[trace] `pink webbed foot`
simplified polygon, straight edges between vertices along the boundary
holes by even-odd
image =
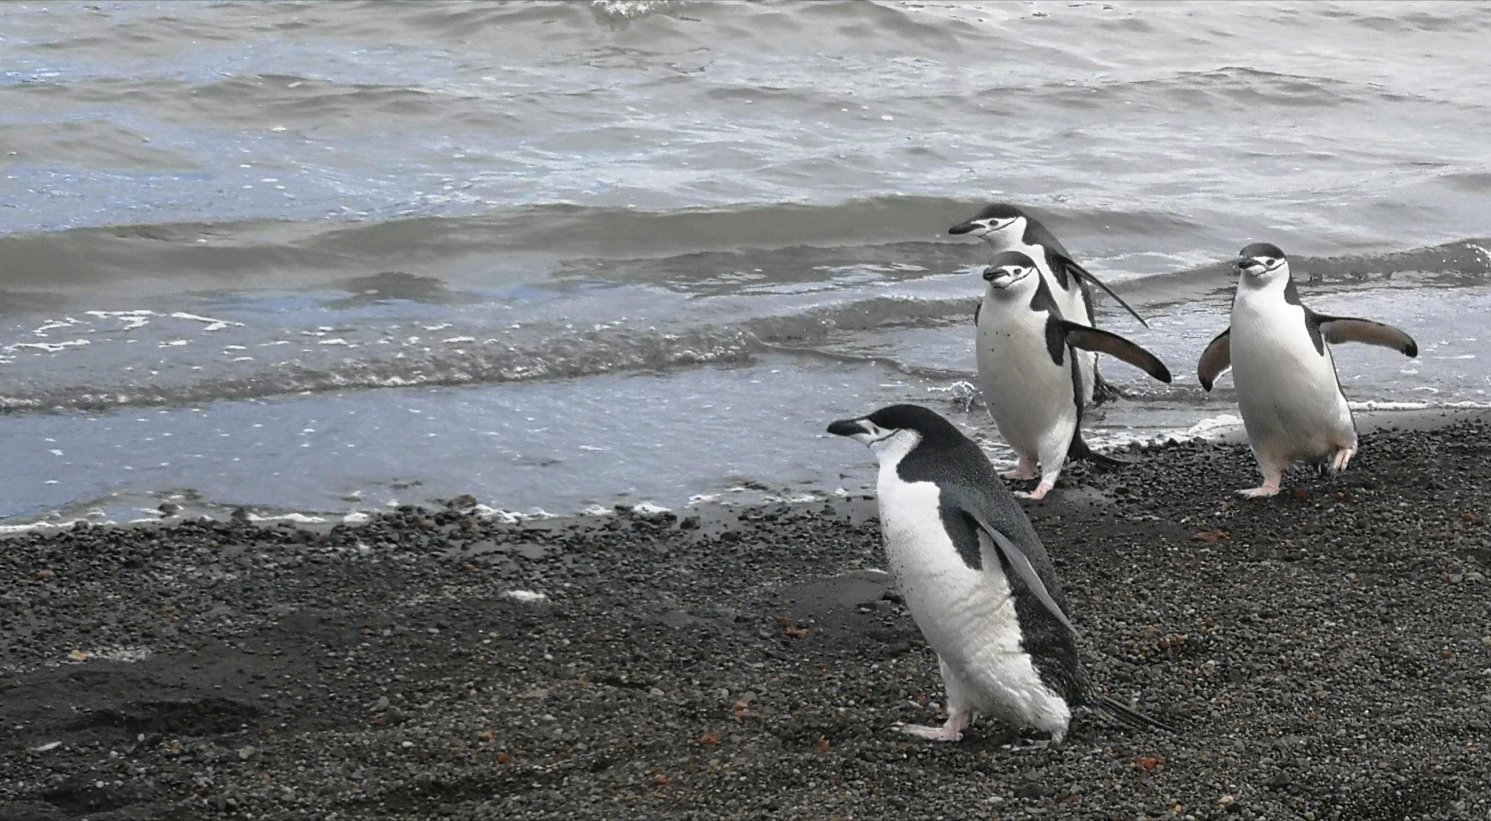
[[[1331,462],[1329,470],[1333,474],[1339,473],[1345,470],[1355,452],[1355,448],[1342,448],[1335,453]]]
[[[1280,489],[1277,484],[1271,485],[1267,483],[1258,487],[1246,489],[1241,489],[1236,491],[1239,496],[1250,498],[1258,498],[1271,497],[1277,494]]]
[[[1006,479],[1023,480],[1028,480],[1037,478],[1037,466],[1035,460],[1028,460],[1021,456],[1016,467],[1010,470],[1004,471],[1000,473],[1001,477]]]
[[[964,731],[973,724],[974,717],[973,713],[953,713],[941,727],[932,727],[917,725],[896,724],[896,730],[926,740],[944,742],[956,742],[961,740]]]
[[[1015,491],[1014,495],[1020,498],[1035,500],[1043,499],[1046,494],[1053,488],[1055,482],[1049,483],[1043,481],[1031,492]]]

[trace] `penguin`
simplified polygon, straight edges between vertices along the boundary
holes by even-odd
[[[1246,498],[1277,495],[1284,470],[1296,462],[1312,463],[1331,475],[1345,469],[1357,448],[1357,433],[1353,416],[1340,386],[1329,344],[1359,342],[1393,349],[1411,358],[1418,355],[1416,340],[1398,328],[1369,320],[1320,314],[1301,304],[1285,253],[1272,243],[1255,243],[1243,248],[1236,263],[1239,276],[1229,327],[1208,343],[1198,362],[1198,380],[1208,393],[1221,373],[1231,367],[1243,424],[1264,482],[1257,487],[1237,491]]]
[[[1014,479],[1041,479],[1034,490],[1021,496],[1041,500],[1053,487],[1068,455],[1116,465],[1126,463],[1093,453],[1082,438],[1080,426],[1086,402],[1082,389],[1088,366],[1076,351],[1101,351],[1136,366],[1161,382],[1171,382],[1170,372],[1158,358],[1136,344],[1114,334],[1066,319],[1036,261],[1021,251],[1005,251],[996,255],[983,275],[988,285],[978,315],[976,352],[980,386],[988,408],[1001,434],[1020,459],[1017,468],[1002,475]]]
[[[1061,746],[1076,707],[1098,708],[1134,726],[1174,730],[1099,693],[1086,677],[1078,659],[1075,629],[1049,557],[1034,528],[981,449],[941,415],[918,405],[898,404],[856,418],[833,421],[827,432],[867,444],[878,460],[877,499],[888,564],[913,619],[938,658],[946,693],[947,721],[940,727],[897,725],[901,731],[929,740],[955,742],[981,713],[1050,733],[1052,746]]]
[[[1091,289],[1094,284],[1107,293],[1145,327],[1149,324],[1136,310],[1077,262],[1054,235],[1041,223],[1018,207],[1007,203],[994,203],[986,207],[971,219],[949,228],[948,233],[953,235],[972,234],[986,241],[996,253],[1008,250],[1021,251],[1036,260],[1066,319],[1096,328],[1095,307]],[[1084,351],[1081,355],[1086,365],[1086,380],[1083,387],[1085,404],[1099,404],[1118,397],[1120,393],[1098,374],[1095,354]]]

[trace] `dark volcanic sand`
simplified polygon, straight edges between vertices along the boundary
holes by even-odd
[[[1370,433],[1349,473],[1333,481],[1292,474],[1293,491],[1273,500],[1235,501],[1231,491],[1256,479],[1245,448],[1188,444],[1146,450],[1142,465],[1110,473],[1073,472],[1048,502],[1029,508],[1063,578],[1090,672],[1116,696],[1182,729],[1178,738],[1079,713],[1065,751],[1049,751],[986,719],[959,744],[926,744],[887,730],[893,722],[939,722],[936,662],[880,575],[880,540],[866,501],[749,512],[738,523],[618,517],[604,523],[503,526],[451,511],[405,511],[356,528],[304,529],[225,524],[75,530],[0,542],[0,819],[97,818],[944,818],[1489,818],[1491,809],[1491,599],[1485,575],[1491,560],[1491,427],[1465,421],[1439,431]],[[544,591],[549,601],[529,604],[505,595],[512,589]],[[108,651],[149,653],[131,662],[105,660]],[[844,460],[870,459],[865,449],[845,442]]]

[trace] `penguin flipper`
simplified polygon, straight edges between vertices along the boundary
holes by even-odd
[[[1079,264],[1067,257],[1062,258],[1069,272],[1081,280],[1096,286],[1105,292],[1145,327],[1149,327],[1147,320],[1107,285]]]
[[[1001,552],[1009,565],[1014,569],[1026,586],[1063,626],[1070,630],[1073,635],[1077,635],[1076,629],[1052,597],[1025,553],[1004,534],[990,524],[984,515],[963,499],[956,499],[955,503],[963,514],[976,524],[986,533]]]
[[[1106,354],[1135,366],[1159,381],[1166,383],[1171,382],[1171,375],[1166,366],[1155,356],[1135,343],[1110,332],[1065,320],[1055,319],[1060,325],[1066,342],[1074,347]]]
[[[1203,352],[1198,363],[1198,378],[1203,388],[1209,393],[1212,389],[1216,378],[1231,367],[1230,348],[1230,326],[1214,338]]]
[[[1359,318],[1328,316],[1311,312],[1311,319],[1320,330],[1326,341],[1332,344],[1347,342],[1357,342],[1393,349],[1411,358],[1417,357],[1418,347],[1415,340],[1402,330],[1386,324]]]
[[[1091,707],[1098,708],[1129,725],[1142,728],[1146,727],[1159,729],[1175,735],[1180,735],[1175,729],[1157,720],[1137,712],[1106,696],[1091,694],[1086,698],[1086,704]]]

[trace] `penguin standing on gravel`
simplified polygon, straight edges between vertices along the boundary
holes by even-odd
[[[1074,629],[1049,559],[1033,527],[980,448],[941,415],[917,405],[893,405],[862,417],[833,421],[827,432],[867,444],[879,462],[877,493],[880,519],[889,565],[911,615],[938,657],[947,696],[947,720],[941,727],[901,726],[901,731],[930,740],[957,741],[980,713],[1051,733],[1051,743],[1059,747],[1067,732],[1075,707],[1099,708],[1132,725],[1168,728],[1095,691],[1079,665]]]
[[[1102,289],[1147,328],[1147,321],[1125,301],[1078,263],[1048,228],[1018,207],[1007,203],[995,203],[987,206],[971,219],[947,229],[951,235],[971,234],[986,241],[995,252],[1020,251],[1035,260],[1065,319],[1080,324],[1097,327],[1092,285]],[[1120,396],[1098,373],[1095,354],[1085,351],[1078,355],[1084,360],[1085,370],[1083,400],[1085,404],[1098,404]]]
[[[1329,343],[1358,342],[1390,348],[1410,357],[1417,357],[1417,344],[1408,334],[1394,327],[1369,320],[1318,314],[1301,304],[1285,254],[1275,244],[1256,243],[1243,248],[1236,263],[1239,276],[1229,327],[1208,344],[1198,363],[1198,379],[1205,390],[1210,391],[1216,378],[1230,367],[1246,432],[1263,478],[1261,486],[1237,491],[1248,498],[1277,495],[1284,470],[1296,462],[1312,463],[1332,473],[1344,470],[1357,448],[1357,434],[1352,414],[1340,386]]]
[[[1020,459],[1016,468],[1004,474],[1005,478],[1040,480],[1033,491],[1019,494],[1031,499],[1042,499],[1054,485],[1068,456],[1115,464],[1125,463],[1093,452],[1083,440],[1080,427],[1085,406],[1082,386],[1089,383],[1088,363],[1078,352],[1101,351],[1137,367],[1165,384],[1172,379],[1165,365],[1145,349],[1117,335],[1067,319],[1034,260],[1023,252],[1007,251],[997,254],[985,272],[986,292],[978,313],[976,350],[980,387],[987,407],[1001,434]]]

